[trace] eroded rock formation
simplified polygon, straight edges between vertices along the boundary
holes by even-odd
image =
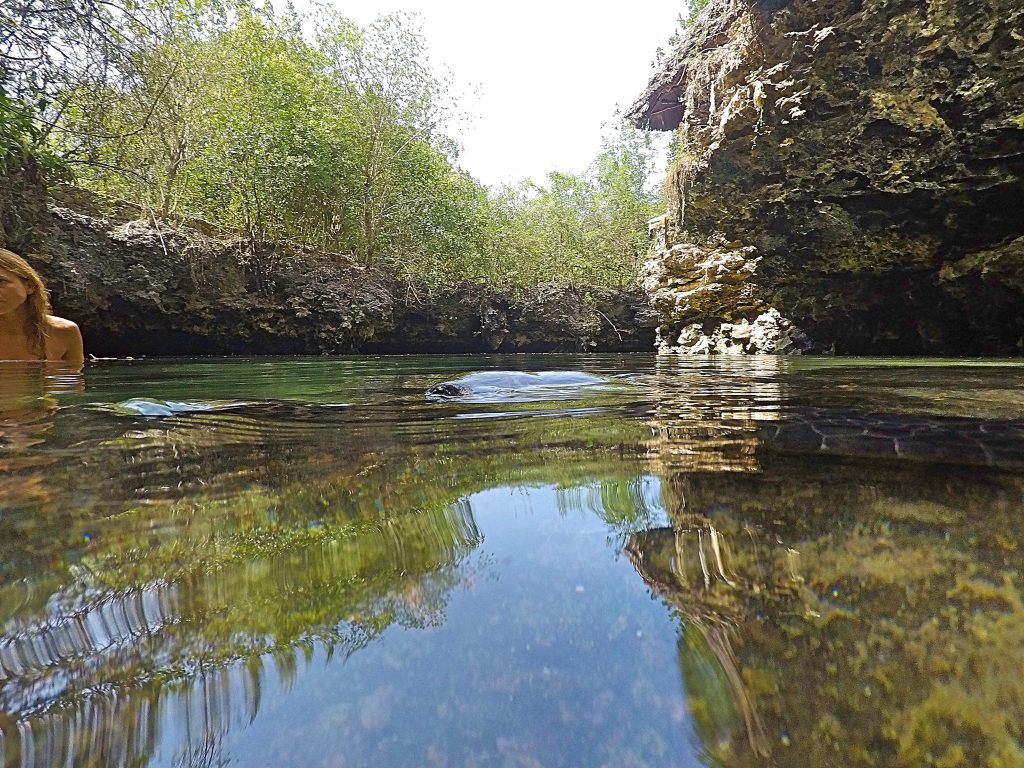
[[[711,0],[627,116],[640,127],[679,131],[678,159],[668,181],[669,208],[656,257],[647,265],[645,284],[661,317],[660,347],[693,352],[756,352],[834,349],[845,353],[1019,353],[1024,345],[1024,8],[1018,0],[852,0],[825,3],[812,0]],[[772,325],[773,347],[754,344],[746,333],[758,323]]]
[[[575,351],[623,351],[651,349],[656,320],[641,290],[540,286],[517,296],[487,285],[463,284],[435,291],[399,282],[382,269],[362,266],[347,256],[287,245],[224,239],[202,222],[154,222],[135,207],[103,199],[67,186],[48,190],[40,174],[15,169],[0,187],[0,244],[24,253],[47,279],[56,313],[75,319],[83,329],[87,352],[99,356],[454,352]]]

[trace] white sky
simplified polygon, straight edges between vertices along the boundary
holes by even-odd
[[[686,6],[685,0],[641,0],[613,5],[579,0],[521,0],[515,4],[484,0],[324,0],[342,14],[364,27],[379,15],[399,10],[420,13],[433,64],[446,66],[455,79],[462,107],[475,119],[461,131],[460,166],[487,185],[518,181],[528,176],[541,183],[549,171],[582,172],[600,150],[603,123],[610,122],[617,107],[625,109],[642,93],[652,72],[650,64],[659,46],[665,46]]]

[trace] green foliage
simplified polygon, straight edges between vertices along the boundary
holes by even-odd
[[[499,191],[494,200],[497,208],[494,251],[514,255],[508,260],[509,281],[529,284],[552,281],[601,285],[624,285],[634,282],[640,260],[647,248],[645,224],[661,208],[657,195],[647,188],[656,156],[647,135],[620,122],[605,140],[603,149],[586,174],[579,176],[557,172],[549,174],[545,187],[528,182]]]
[[[623,128],[615,129],[590,169],[580,176],[553,172],[542,186],[529,182],[491,192],[457,167],[457,144],[444,130],[458,112],[447,82],[428,65],[427,46],[414,16],[384,15],[366,29],[327,11],[312,19],[312,34],[304,34],[299,17],[241,4],[233,8],[178,6],[167,24],[136,32],[123,76],[61,91],[65,104],[49,141],[52,149],[78,169],[79,184],[142,205],[154,217],[200,218],[251,243],[263,240],[300,242],[325,251],[351,254],[364,263],[385,268],[400,278],[429,286],[479,280],[509,291],[546,282],[621,285],[632,281],[645,246],[644,223],[654,214],[656,200],[647,189],[653,153],[642,134]],[[267,271],[274,265],[254,263],[261,249],[251,248],[250,263]]]
[[[0,159],[17,154],[24,154],[30,152],[35,143],[36,133],[30,114],[26,112],[18,102],[12,99],[0,87]]]
[[[709,0],[688,0],[688,15],[687,20],[690,24],[707,4]]]
[[[132,0],[106,0],[99,2],[66,3],[61,0],[9,0],[0,5],[0,142],[5,155],[17,154],[52,167],[61,167],[59,160],[47,151],[46,142],[85,93],[99,94],[115,83],[131,82],[136,76],[135,59],[151,44],[153,37],[202,11],[208,0],[163,0],[139,5]]]

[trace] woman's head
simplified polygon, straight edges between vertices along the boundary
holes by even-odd
[[[49,297],[43,281],[33,268],[22,258],[11,251],[0,248],[0,294],[4,297],[0,304],[0,314],[16,310],[24,315],[25,332],[31,345],[42,352],[44,345],[44,338],[47,316],[50,312]]]

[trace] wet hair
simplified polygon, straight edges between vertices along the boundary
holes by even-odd
[[[0,268],[13,274],[30,285],[33,290],[24,303],[28,311],[25,323],[25,332],[31,346],[41,357],[45,357],[46,319],[50,312],[49,294],[40,276],[24,259],[13,252],[0,247]]]

